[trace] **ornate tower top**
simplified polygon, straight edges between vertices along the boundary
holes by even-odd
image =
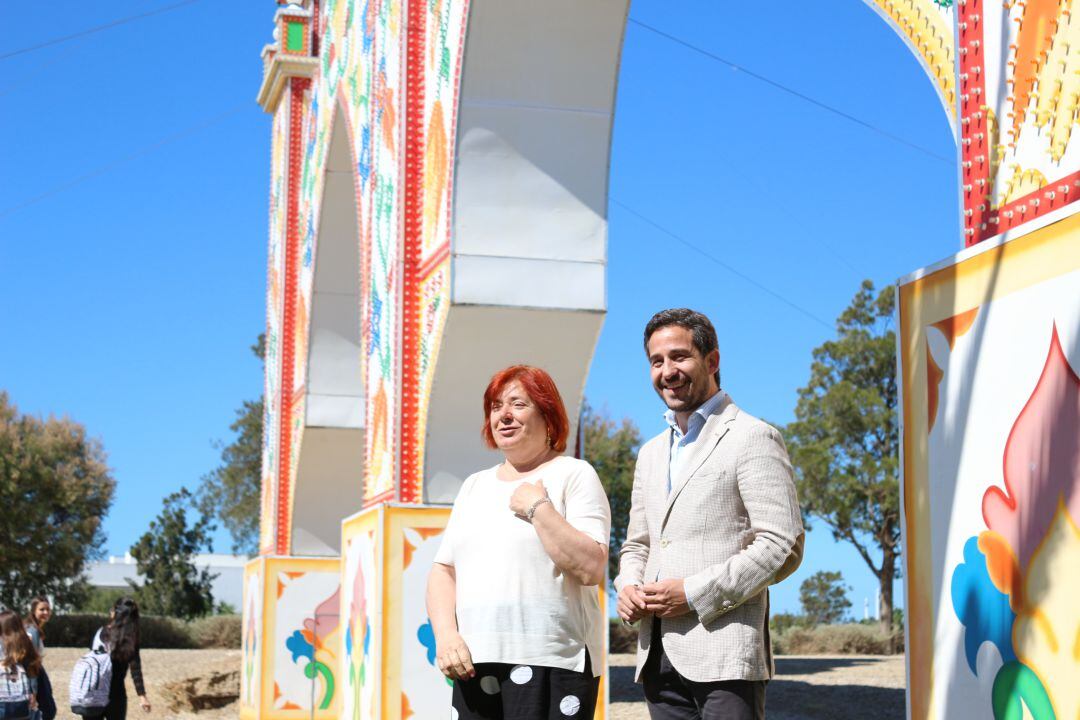
[[[314,14],[311,0],[300,3],[287,3],[279,0],[280,9],[275,13],[274,22],[273,42],[265,46],[262,52],[264,75],[257,99],[264,111],[273,114],[276,110],[287,80],[294,77],[311,78],[314,74],[318,62],[314,46]]]

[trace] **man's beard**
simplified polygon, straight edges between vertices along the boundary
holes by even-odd
[[[663,401],[668,409],[674,412],[692,412],[702,405],[709,398],[708,391],[709,388],[706,380],[704,385],[694,382],[689,383],[688,393],[685,398],[681,399],[677,397],[670,401],[664,392],[665,388],[662,386],[658,388],[654,386]]]

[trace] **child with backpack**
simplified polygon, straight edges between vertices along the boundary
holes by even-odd
[[[10,611],[2,611],[0,615],[0,704],[0,720],[30,720],[37,712],[37,678],[40,668],[40,659],[18,614]]]
[[[126,678],[129,668],[143,710],[149,712],[151,707],[144,688],[139,653],[139,613],[137,604],[130,597],[123,597],[116,602],[110,612],[110,623],[97,631],[91,643],[90,650],[78,660],[72,674],[69,694],[72,712],[85,718],[101,718],[105,720],[125,720],[127,708]]]

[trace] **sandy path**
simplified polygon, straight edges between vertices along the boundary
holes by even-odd
[[[214,720],[238,717],[237,702],[219,709],[208,710],[197,713],[179,713],[170,711],[161,690],[164,683],[196,676],[211,670],[230,670],[240,667],[240,650],[141,650],[144,680],[152,709],[151,713],[144,713],[139,707],[130,675],[126,680],[129,700],[128,717],[132,720],[163,720],[175,718]],[[57,720],[79,718],[71,713],[68,700],[68,687],[72,668],[75,662],[86,650],[81,648],[46,648],[45,667],[52,681],[58,709]]]
[[[878,720],[902,720],[905,716],[905,669],[903,656],[785,656],[776,659],[777,677],[769,683],[767,693],[767,717],[771,720],[853,720],[871,716]],[[609,720],[648,720],[649,716],[643,700],[641,686],[633,683],[634,655],[626,654],[610,656],[611,700]]]
[[[903,720],[905,672],[903,656],[789,656],[776,659],[778,676],[768,686],[767,713],[770,720],[852,720],[867,717],[867,708],[873,708],[872,716],[879,720]],[[130,702],[135,700],[133,686],[128,678],[129,719],[164,720],[168,718],[215,720],[238,718],[237,704],[197,713],[176,713],[168,710],[161,688],[163,683],[195,676],[208,671],[233,669],[239,666],[240,652],[236,650],[143,650],[142,655],[146,683],[153,710],[146,715]],[[649,720],[640,685],[633,683],[633,655],[621,654],[610,657],[611,702],[608,720]],[[53,682],[61,719],[75,718],[68,709],[68,681],[73,663],[84,650],[71,648],[49,648],[45,660]]]

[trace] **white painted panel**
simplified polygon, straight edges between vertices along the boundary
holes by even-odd
[[[308,390],[313,393],[363,396],[363,381],[360,362],[360,331],[358,319],[357,296],[316,293],[315,298],[310,346],[311,364],[308,381]]]
[[[627,8],[627,0],[555,0],[539,3],[528,0],[473,0],[465,49],[457,138],[452,242],[454,302],[531,307],[603,310],[606,251],[606,201],[611,128],[619,54]],[[490,257],[559,261],[563,264],[517,264],[493,266]]]
[[[543,0],[472,0],[464,62],[463,97],[467,100],[479,99],[609,110],[613,102],[619,55],[628,4],[628,0]]]
[[[344,119],[338,116],[334,127],[319,219],[319,232],[315,245],[315,269],[311,313],[305,426],[310,427],[332,427],[358,429],[364,427],[364,404],[365,386],[363,374],[360,317],[360,258],[354,176]]]
[[[315,292],[325,292],[356,294],[358,290],[360,269],[359,246],[360,242],[358,230],[354,177],[354,171],[344,172],[326,171],[319,223],[319,233],[316,239],[316,277]],[[332,154],[337,144],[331,146]],[[347,146],[341,151],[348,153]]]
[[[600,311],[605,310],[605,267],[598,263],[590,263],[480,256],[455,256],[453,263],[453,285],[452,302],[456,304],[497,305],[530,308],[573,309]]]
[[[307,397],[306,410],[306,427],[363,429],[364,425],[364,411],[363,398],[359,397],[328,395],[309,393]]]
[[[571,424],[567,452],[573,452],[577,430],[577,423],[588,369],[603,320],[601,312],[548,311],[513,308],[455,306],[450,310],[435,377],[429,414],[425,471],[425,502],[451,503],[468,474],[501,462],[501,454],[486,448],[481,439],[483,394],[493,374],[509,365],[526,364],[542,367],[553,377],[563,399]]]
[[[609,116],[520,108],[483,108],[467,107],[462,109],[458,159],[458,190],[455,196],[455,252],[465,254],[494,254],[603,262],[606,244],[606,198]]]
[[[361,505],[364,470],[364,432],[360,430],[308,427],[304,432],[293,502],[293,532],[292,555],[335,556],[340,554],[341,521]]]

